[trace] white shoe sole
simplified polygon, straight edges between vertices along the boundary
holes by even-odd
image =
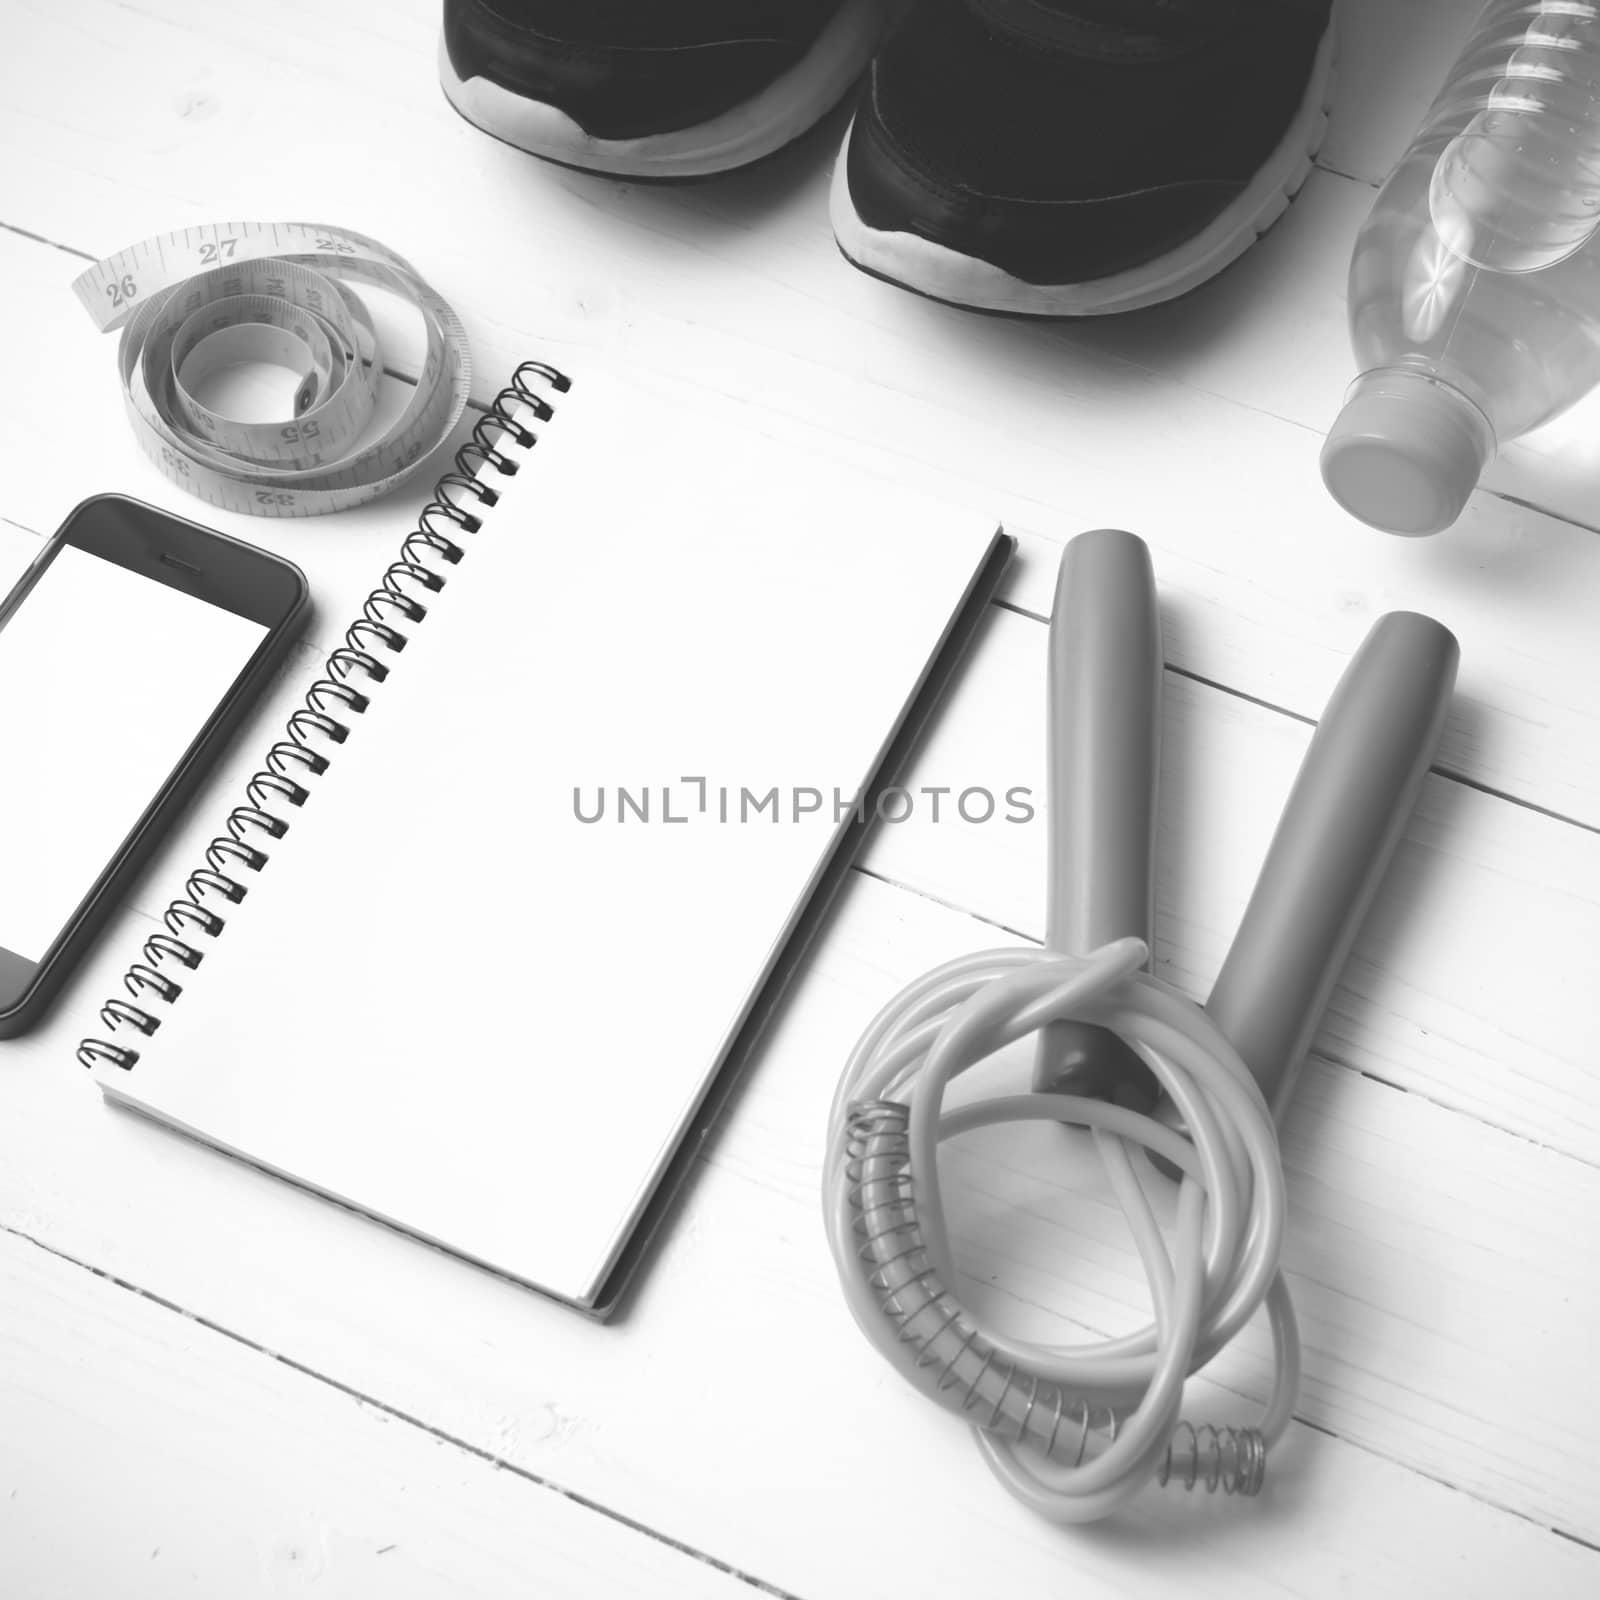
[[[761,93],[718,117],[688,128],[632,139],[605,139],[592,136],[554,105],[524,97],[482,77],[458,78],[441,37],[438,50],[439,76],[447,99],[468,122],[503,141],[540,157],[601,173],[663,179],[705,176],[737,168],[772,154],[804,133],[840,100],[866,64],[878,42],[887,11],[886,0],[847,0],[805,56]]]
[[[1243,192],[1200,233],[1176,249],[1141,266],[1096,279],[1060,284],[1035,284],[1016,277],[997,266],[913,234],[871,228],[858,215],[848,189],[846,155],[849,133],[834,170],[829,207],[835,236],[844,255],[862,270],[939,300],[977,309],[1040,316],[1086,316],[1128,311],[1173,299],[1200,285],[1234,261],[1282,215],[1308,175],[1327,126],[1333,74],[1334,28],[1331,22],[1317,53],[1305,100],[1279,145]]]

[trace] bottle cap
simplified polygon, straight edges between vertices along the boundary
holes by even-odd
[[[1494,430],[1482,412],[1456,388],[1420,372],[1388,369],[1371,371],[1356,380],[1321,452],[1321,471],[1328,490],[1347,511],[1372,526],[1400,535],[1424,535],[1439,532],[1457,520],[1494,449]]]

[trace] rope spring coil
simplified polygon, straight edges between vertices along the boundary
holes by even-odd
[[[864,1333],[920,1392],[970,1423],[987,1462],[1011,1492],[1052,1521],[1083,1522],[1106,1516],[1152,1481],[1250,1497],[1262,1489],[1267,1451],[1288,1425],[1299,1374],[1299,1348],[1291,1304],[1277,1267],[1285,1214],[1283,1179],[1271,1113],[1244,1064],[1200,1008],[1140,969],[1148,955],[1142,940],[1124,938],[1082,959],[1026,949],[988,951],[947,963],[905,989],[879,1014],[854,1051],[834,1099],[824,1191],[830,1243],[852,1314]],[[1135,1238],[1151,1288],[1155,1320],[1139,1332],[1090,1346],[1050,1346],[1016,1340],[983,1323],[961,1300],[940,1200],[937,1143],[984,1125],[1044,1119],[1087,1127]],[[1052,1022],[1070,1019],[1108,1027],[1139,1051],[1192,1130],[1189,1139],[1154,1118],[1105,1102],[1064,1094],[1007,1094],[944,1111],[945,1088],[959,1073]],[[1193,1423],[1178,1416],[1184,1380],[1213,1357],[1265,1303],[1274,1335],[1276,1379],[1265,1415],[1255,1429]],[[1149,1162],[1153,1153],[1183,1173],[1170,1252],[1150,1196],[1167,1183]]]

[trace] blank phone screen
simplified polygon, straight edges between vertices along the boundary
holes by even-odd
[[[267,627],[71,546],[63,546],[0,631],[0,732],[8,755],[0,779],[0,947],[34,963],[41,959],[264,639]]]

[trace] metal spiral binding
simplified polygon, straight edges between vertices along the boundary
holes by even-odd
[[[1001,1357],[979,1331],[927,1255],[914,1204],[914,1179],[909,1167],[909,1107],[897,1101],[877,1100],[851,1106],[847,1122],[845,1171],[860,1259],[873,1268],[869,1283],[898,1340],[916,1347],[916,1367],[930,1396],[990,1433],[1033,1446],[1058,1465],[1082,1466],[1095,1439],[1104,1446],[1116,1441],[1119,1418],[1114,1410],[1092,1407],[1081,1397]],[[1247,1497],[1258,1494],[1264,1479],[1266,1447],[1260,1431],[1179,1421],[1155,1471],[1156,1482]]]
[[[189,971],[200,965],[206,951],[190,928],[214,940],[226,926],[215,905],[239,904],[248,894],[247,875],[260,872],[269,859],[268,845],[283,838],[291,825],[280,808],[300,808],[312,792],[307,782],[326,773],[331,761],[323,748],[344,744],[352,729],[344,718],[362,715],[371,701],[365,687],[382,683],[409,636],[401,630],[423,622],[432,596],[446,585],[440,568],[459,565],[465,549],[458,536],[475,534],[501,494],[484,476],[514,476],[521,462],[498,447],[508,438],[524,451],[538,442],[527,421],[548,422],[555,410],[540,388],[567,393],[571,380],[552,366],[531,360],[520,365],[472,429],[471,439],[455,453],[455,470],[440,477],[412,532],[329,658],[326,675],[313,684],[245,788],[245,801],[226,818],[226,831],[207,846],[204,865],[188,874],[185,897],[172,902],[163,914],[164,929],[145,940],[142,958],[124,974],[124,986],[136,1002],[153,995],[166,1006],[179,999],[183,986],[164,969],[168,963]],[[149,1036],[160,1026],[161,1013],[119,997],[109,999],[98,1013],[107,1030]],[[81,1040],[76,1055],[83,1066],[110,1065],[132,1070],[140,1058],[139,1048],[110,1039]]]

